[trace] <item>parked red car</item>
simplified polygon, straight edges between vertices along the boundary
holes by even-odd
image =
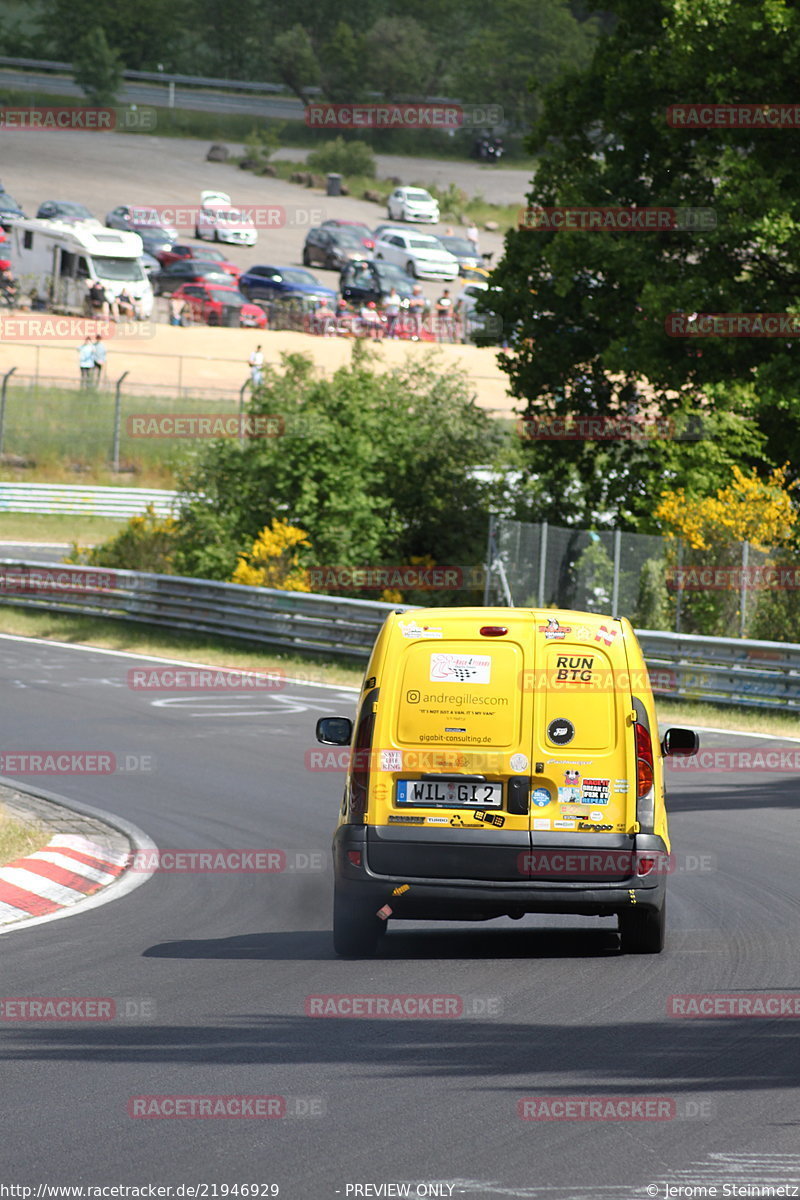
[[[156,256],[163,267],[179,261],[194,259],[205,262],[214,262],[219,264],[220,270],[238,279],[241,273],[241,268],[227,259],[221,250],[207,246],[197,247],[185,244],[174,244],[168,249],[162,251]]]
[[[192,320],[210,325],[250,327],[265,329],[267,325],[267,317],[262,308],[246,300],[236,287],[208,282],[197,282],[180,285],[172,294],[172,300],[185,300]]]

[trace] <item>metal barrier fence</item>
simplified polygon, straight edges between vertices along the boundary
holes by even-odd
[[[0,561],[0,604],[30,609],[124,619],[164,628],[224,636],[291,650],[320,651],[366,660],[380,626],[389,612],[412,610],[411,606],[260,588],[179,577],[5,559]],[[657,695],[793,713],[800,711],[800,644],[689,636],[644,629],[637,631]]]
[[[737,631],[742,638],[757,631],[754,625],[769,625],[769,620],[758,617],[758,607],[769,593],[758,573],[771,564],[773,552],[756,550],[749,542],[734,542],[698,552],[677,539],[611,530],[597,531],[492,517],[490,521],[485,599],[520,606],[552,607],[627,615],[635,625],[679,632],[689,630],[709,635]],[[797,583],[789,582],[787,589],[800,593],[800,564],[796,565]],[[713,571],[707,587],[701,575]]]
[[[366,659],[386,615],[398,607],[392,604],[246,586],[182,577],[12,559],[0,559],[0,604],[29,609],[123,619],[178,630],[217,635],[291,649],[326,652]]]
[[[0,482],[0,512],[16,512],[50,514],[75,514],[125,519],[143,514],[147,505],[152,505],[157,516],[166,517],[172,515],[177,492],[161,489],[109,487],[86,487],[78,485],[62,485],[31,483]]]

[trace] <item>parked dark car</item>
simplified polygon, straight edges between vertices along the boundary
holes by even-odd
[[[322,284],[310,271],[300,268],[269,265],[258,265],[248,269],[239,279],[239,287],[243,294],[255,300],[271,300],[290,295],[300,295],[315,299],[325,299],[331,302],[336,301],[336,291]]]
[[[155,295],[169,295],[182,284],[206,281],[226,285],[230,283],[230,276],[216,263],[191,259],[174,263],[154,274],[150,279]]]
[[[349,261],[366,259],[371,256],[371,252],[366,250],[358,234],[344,228],[315,227],[311,229],[307,235],[303,251],[303,266],[311,266],[316,264],[328,269],[339,270]]]
[[[93,221],[99,224],[93,214],[84,205],[74,202],[48,200],[40,204],[36,214],[37,219],[44,219],[74,222]]]
[[[133,231],[141,234],[143,229],[155,231],[162,235],[164,242],[174,243],[179,236],[177,228],[161,220],[158,211],[154,209],[149,209],[145,206],[132,207],[127,205],[120,205],[106,215],[106,226],[122,230]]]
[[[485,269],[481,255],[475,251],[473,243],[466,238],[453,235],[437,235],[439,240],[450,253],[455,256],[459,263],[459,274],[463,277],[471,278],[478,277],[485,278],[489,274]],[[479,276],[474,275],[475,271],[479,271]]]
[[[370,251],[374,249],[375,240],[371,230],[366,223],[353,220],[335,219],[328,219],[322,222],[322,228],[343,228],[357,234],[360,238],[363,246]]]
[[[361,305],[373,301],[379,306],[385,297],[389,295],[393,285],[401,298],[403,307],[407,307],[408,301],[413,293],[413,286],[408,277],[401,269],[392,264],[380,261],[370,261],[361,263],[352,263],[345,266],[340,274],[340,291],[342,296],[348,303]]]

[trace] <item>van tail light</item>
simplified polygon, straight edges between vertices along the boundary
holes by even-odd
[[[654,869],[656,863],[656,859],[652,857],[639,857],[638,861],[637,872],[640,877],[648,874]]]
[[[652,743],[650,735],[645,726],[638,722],[635,725],[637,780],[637,800],[643,799],[654,785],[654,768]]]
[[[352,849],[347,851],[347,860],[355,867],[360,868],[362,864],[362,855],[360,850],[354,850]]]
[[[508,632],[508,628],[504,626],[484,626],[480,628],[480,634],[483,636],[492,637],[505,636]]]
[[[351,822],[363,823],[367,806],[372,740],[375,722],[375,714],[374,709],[378,694],[378,688],[365,697],[356,730],[351,763],[349,814]]]

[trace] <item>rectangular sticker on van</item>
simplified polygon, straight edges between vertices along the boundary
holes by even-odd
[[[585,803],[595,805],[603,805],[609,803],[610,779],[591,779],[585,778],[582,783],[582,798]]]
[[[448,682],[458,683],[489,684],[491,675],[491,657],[487,655],[432,653],[430,660],[430,681],[439,683]]]

